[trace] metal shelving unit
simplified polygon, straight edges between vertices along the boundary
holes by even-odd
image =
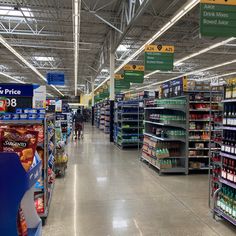
[[[114,143],[119,147],[123,149],[123,148],[134,147],[138,147],[141,145],[143,137],[143,118],[144,112],[143,114],[143,109],[140,105],[139,100],[132,100],[128,101],[122,101],[116,102],[115,107],[115,114],[114,139]]]
[[[54,183],[49,181],[49,171],[48,173],[49,167],[52,171],[53,176],[54,174],[54,160],[56,143],[55,130],[55,118],[54,114],[47,114],[44,120],[0,120],[0,126],[4,125],[15,126],[29,126],[29,128],[34,130],[34,125],[38,125],[42,126],[43,132],[43,142],[40,142],[39,141],[37,151],[39,147],[43,151],[42,170],[41,176],[42,182],[41,180],[42,185],[39,186],[38,184],[35,185],[34,196],[35,194],[35,199],[40,197],[43,201],[43,206],[44,212],[38,212],[38,214],[41,218],[44,224],[47,217],[49,213],[50,205],[53,193]],[[52,150],[48,148],[51,141],[55,147]],[[52,123],[52,126],[49,126],[49,122]]]
[[[210,166],[209,156],[212,151],[217,151],[216,144],[211,141],[211,137],[221,131],[220,129],[217,130],[216,120],[211,118],[216,116],[220,112],[222,112],[219,107],[219,101],[217,100],[219,95],[223,96],[222,95],[222,91],[214,91],[211,89],[208,91],[192,91],[188,92],[190,109],[189,110],[189,156],[189,169],[190,171],[194,170],[196,172],[197,170],[201,171],[206,170],[210,170]]]
[[[222,139],[221,150],[219,153],[219,159],[216,164],[219,166],[218,184],[218,188],[213,189],[213,208],[212,206],[213,214],[213,219],[217,216],[222,218],[236,226],[236,182],[230,176],[235,174],[236,162],[235,144],[236,140],[234,137],[236,136],[235,132],[236,130],[233,124],[228,120],[236,120],[235,113],[236,103],[236,99],[231,97],[235,95],[235,87],[230,87],[229,83],[225,90],[225,98],[222,102],[224,105],[223,127],[222,125],[223,134]]]
[[[162,99],[154,100],[154,105],[151,107],[149,107],[146,102],[145,113],[145,118],[144,123],[145,127],[144,136],[144,140],[142,152],[141,159],[158,170],[159,174],[168,173],[181,173],[188,174],[188,161],[187,157],[188,147],[188,137],[187,133],[188,115],[188,96],[181,96],[168,99]],[[179,134],[178,136],[172,135],[172,133]],[[178,155],[173,154],[175,151]],[[184,134],[181,137],[180,134]]]

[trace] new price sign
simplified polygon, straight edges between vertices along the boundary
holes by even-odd
[[[157,70],[164,71],[171,71],[173,70],[174,56],[174,46],[170,46],[154,45],[147,45],[145,48],[145,71],[153,71]]]
[[[201,14],[200,31],[203,36],[235,37],[236,35],[236,0],[201,0],[201,11],[200,9]]]
[[[132,83],[143,83],[144,79],[144,66],[140,65],[127,65],[125,66],[124,67],[124,79],[129,82]]]

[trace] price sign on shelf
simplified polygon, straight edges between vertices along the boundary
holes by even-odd
[[[0,84],[0,96],[5,97],[7,100],[7,111],[10,112],[15,112],[16,110],[16,108],[31,108],[32,106],[33,89],[33,85],[19,84]]]
[[[7,97],[7,111],[10,112],[15,112],[17,108],[31,108],[32,106],[32,97]]]

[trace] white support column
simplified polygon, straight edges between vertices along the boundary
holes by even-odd
[[[113,101],[115,100],[115,76],[114,72],[115,68],[115,54],[116,53],[112,52],[112,47],[113,37],[114,35],[112,31],[110,39],[110,100]]]

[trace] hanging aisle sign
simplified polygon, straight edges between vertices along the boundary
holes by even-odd
[[[151,45],[146,45],[148,46],[145,46],[145,71],[153,71],[157,70],[164,71],[171,71],[173,70],[174,58],[174,46]]]
[[[200,31],[201,35],[205,36],[226,37],[235,37],[236,35],[236,0],[201,0],[200,10],[201,14]]]
[[[144,79],[144,66],[140,65],[127,65],[123,67],[124,71],[124,79],[129,82],[132,83],[143,83]]]
[[[124,76],[121,74],[115,74],[115,87],[116,91],[119,91],[123,89],[129,89],[130,87],[130,82],[124,79]]]
[[[60,72],[51,72],[47,73],[47,81],[49,85],[65,85],[65,78],[64,73]]]

